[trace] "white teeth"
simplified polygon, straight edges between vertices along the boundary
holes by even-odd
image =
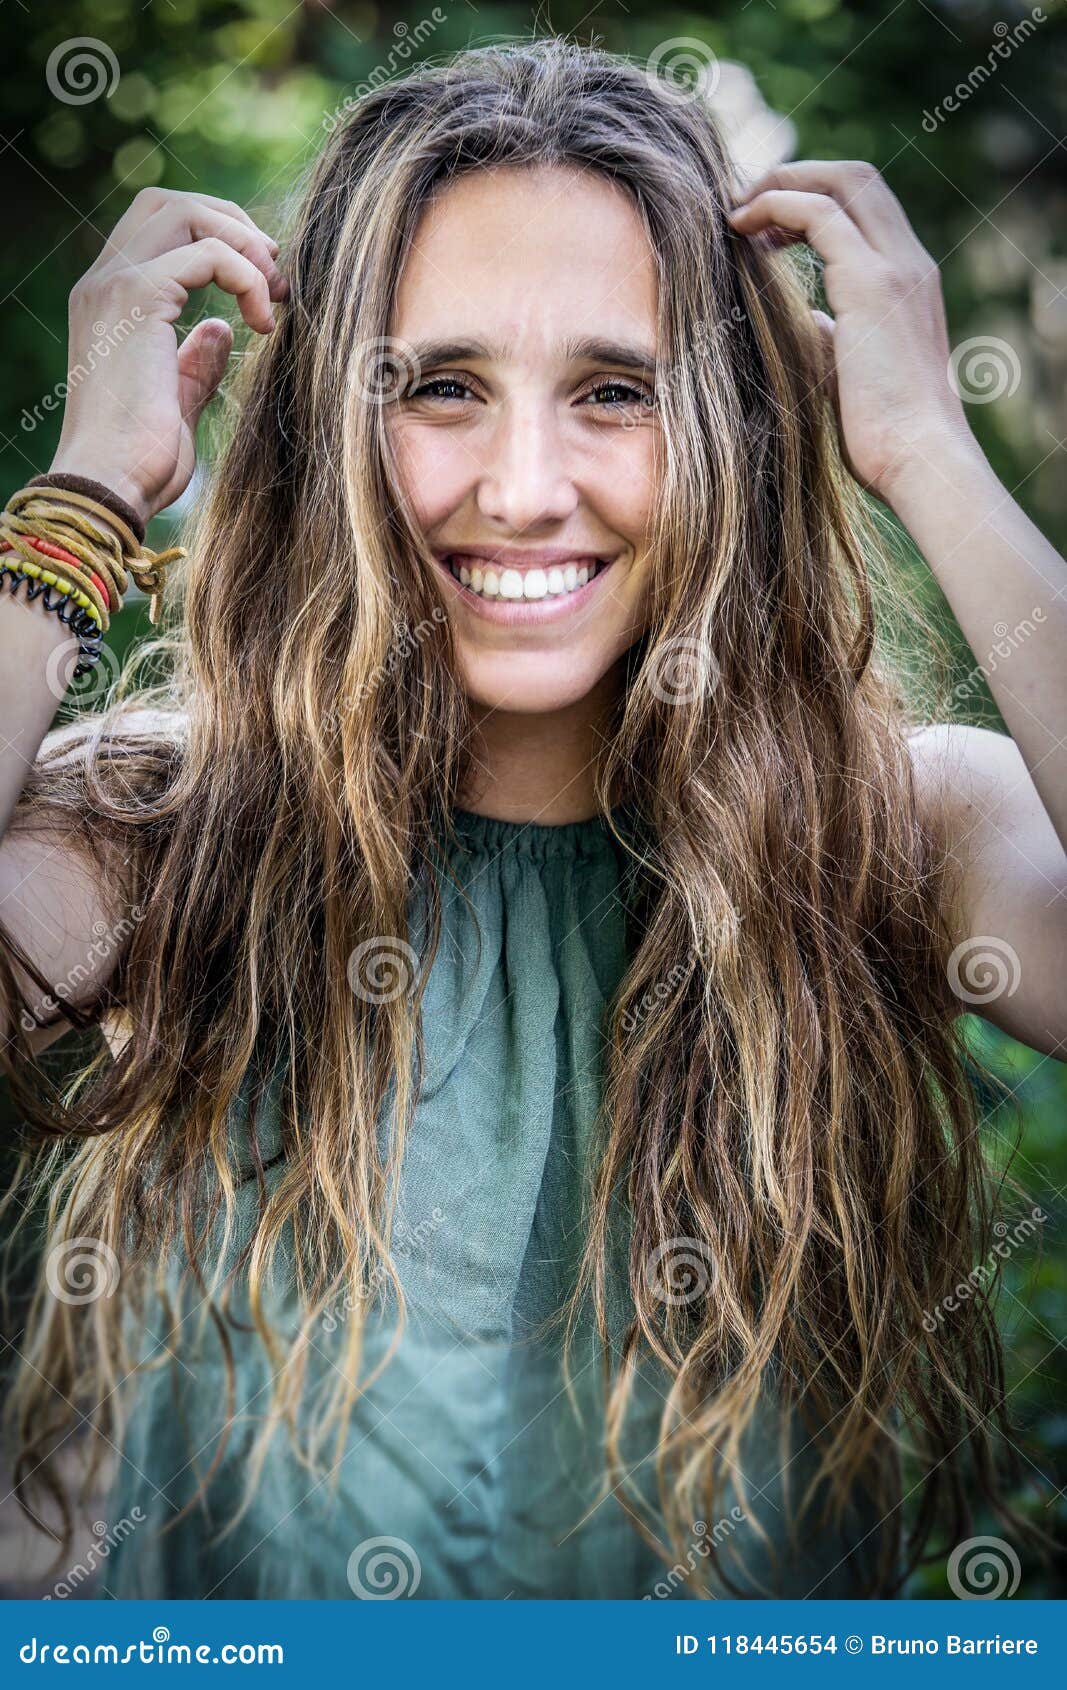
[[[498,571],[492,567],[484,568],[477,564],[469,567],[466,563],[457,564],[453,558],[448,558],[450,572],[466,587],[482,597],[532,601],[576,591],[587,584],[602,566],[598,563],[578,566],[572,562],[562,566],[553,566],[547,570],[535,568],[523,573],[511,567]]]
[[[523,579],[523,597],[528,600],[541,599],[547,595],[547,578],[544,570],[538,569],[529,570]]]

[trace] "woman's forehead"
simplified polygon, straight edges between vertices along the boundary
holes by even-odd
[[[397,332],[476,337],[514,346],[545,338],[558,342],[585,334],[630,339],[642,330],[647,342],[654,342],[658,280],[654,255],[633,201],[601,175],[560,167],[541,170],[495,169],[469,173],[449,184],[429,202],[417,227],[397,288]]]

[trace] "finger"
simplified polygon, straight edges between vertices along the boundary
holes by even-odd
[[[260,231],[220,211],[187,197],[183,203],[172,201],[163,206],[133,233],[119,262],[140,264],[190,242],[214,236],[224,240],[256,265],[263,272],[273,298],[283,298],[288,284],[276,264],[265,237]]]
[[[261,270],[227,243],[216,237],[209,237],[170,251],[144,265],[130,268],[130,273],[151,289],[173,311],[167,313],[169,321],[175,319],[185,306],[190,291],[212,283],[235,297],[243,317],[250,327],[264,333],[273,332],[275,325],[267,282]]]
[[[813,309],[810,314],[817,333],[821,359],[821,375],[816,387],[826,389],[832,393],[836,390],[836,367],[834,347],[834,319],[820,309]]]
[[[729,213],[729,222],[738,233],[752,235],[777,226],[800,236],[820,254],[828,264],[854,264],[871,258],[872,252],[856,223],[827,195],[773,189],[761,193]]]
[[[259,227],[247,212],[235,202],[202,193],[159,188],[153,186],[141,190],[115,225],[91,269],[94,273],[128,250],[129,243],[143,226],[161,211],[173,206],[189,206],[192,202],[207,207],[231,217],[260,234],[276,254],[279,248],[273,237]]]
[[[774,189],[822,194],[832,198],[855,222],[871,246],[886,256],[899,252],[901,240],[919,244],[905,212],[895,194],[875,167],[863,161],[802,160],[785,163],[766,172],[746,187],[742,197],[748,202],[758,194]]]
[[[185,338],[178,351],[179,403],[182,416],[194,430],[202,412],[221,380],[233,345],[233,333],[230,325],[222,318],[209,318],[197,323]]]

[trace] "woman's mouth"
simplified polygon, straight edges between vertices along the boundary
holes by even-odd
[[[554,620],[587,603],[596,584],[607,574],[614,559],[581,554],[514,568],[501,557],[490,559],[480,555],[435,552],[435,557],[461,602],[483,617],[507,625]]]

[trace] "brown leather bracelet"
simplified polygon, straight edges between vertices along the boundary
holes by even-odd
[[[30,479],[25,486],[50,485],[94,499],[104,505],[129,526],[135,535],[139,545],[143,545],[145,537],[145,524],[133,507],[106,486],[90,478],[64,472],[40,474]]]

